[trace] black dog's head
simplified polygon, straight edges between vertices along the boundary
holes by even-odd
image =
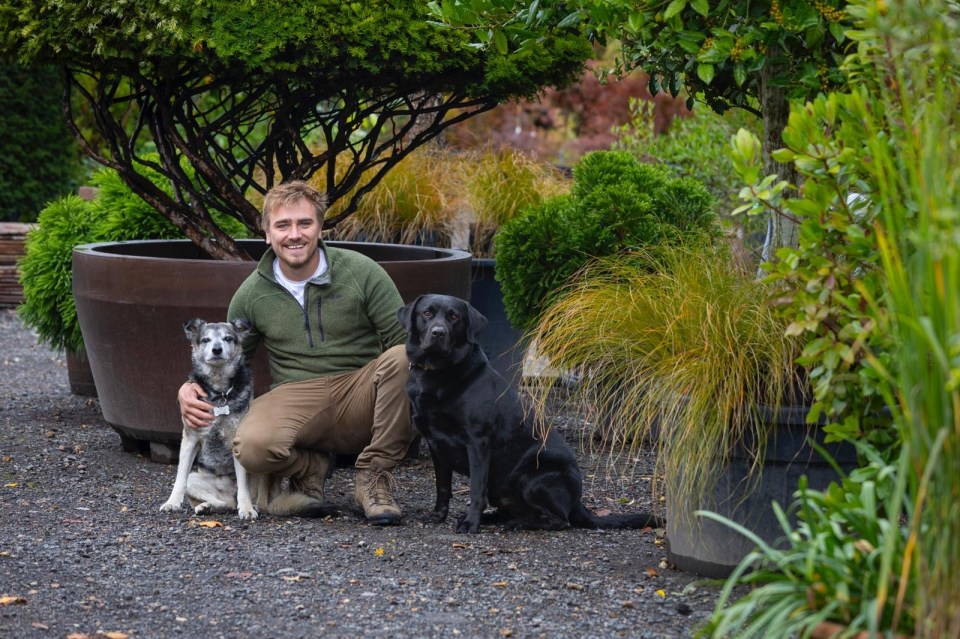
[[[398,310],[397,315],[399,322],[408,331],[407,350],[411,363],[417,364],[427,360],[439,368],[456,364],[472,351],[478,335],[487,323],[486,318],[466,301],[452,296],[431,294],[421,296]]]

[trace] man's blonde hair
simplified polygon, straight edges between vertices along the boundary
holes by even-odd
[[[326,196],[304,181],[294,180],[277,185],[268,191],[264,200],[261,221],[261,226],[264,231],[268,231],[270,214],[284,206],[295,204],[301,200],[306,200],[314,205],[318,220],[322,226],[327,208],[327,201]]]

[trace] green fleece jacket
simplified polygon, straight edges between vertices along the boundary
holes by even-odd
[[[308,282],[304,296],[304,307],[276,281],[273,271],[274,251],[269,248],[254,271],[241,285],[233,297],[228,310],[229,320],[242,318],[252,322],[254,330],[243,345],[248,362],[261,343],[267,348],[273,386],[356,370],[364,366],[390,347],[404,343],[406,334],[395,315],[403,303],[396,286],[381,266],[368,257],[354,251],[325,246],[321,243],[328,267],[324,273]]]

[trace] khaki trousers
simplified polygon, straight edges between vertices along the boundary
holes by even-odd
[[[409,402],[405,389],[409,368],[404,345],[391,348],[359,370],[347,373],[280,385],[252,402],[250,410],[239,426],[233,444],[235,454],[244,468],[253,473],[271,473],[292,477],[300,477],[311,473],[311,464],[320,453],[359,454],[355,466],[364,469],[375,465],[389,471],[405,457],[412,435]]]

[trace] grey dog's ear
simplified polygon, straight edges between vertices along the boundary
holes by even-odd
[[[239,338],[243,338],[252,330],[252,323],[245,319],[239,318],[231,321],[230,323],[234,328]]]
[[[402,327],[409,332],[413,331],[414,325],[412,320],[415,307],[424,296],[420,294],[413,302],[409,303],[397,310],[397,318]]]
[[[183,329],[188,339],[192,341],[196,341],[206,324],[204,320],[197,318],[188,321],[183,324]]]
[[[470,343],[476,343],[476,337],[485,327],[487,323],[487,319],[483,314],[470,304],[465,301],[468,311],[468,317],[467,338]]]

